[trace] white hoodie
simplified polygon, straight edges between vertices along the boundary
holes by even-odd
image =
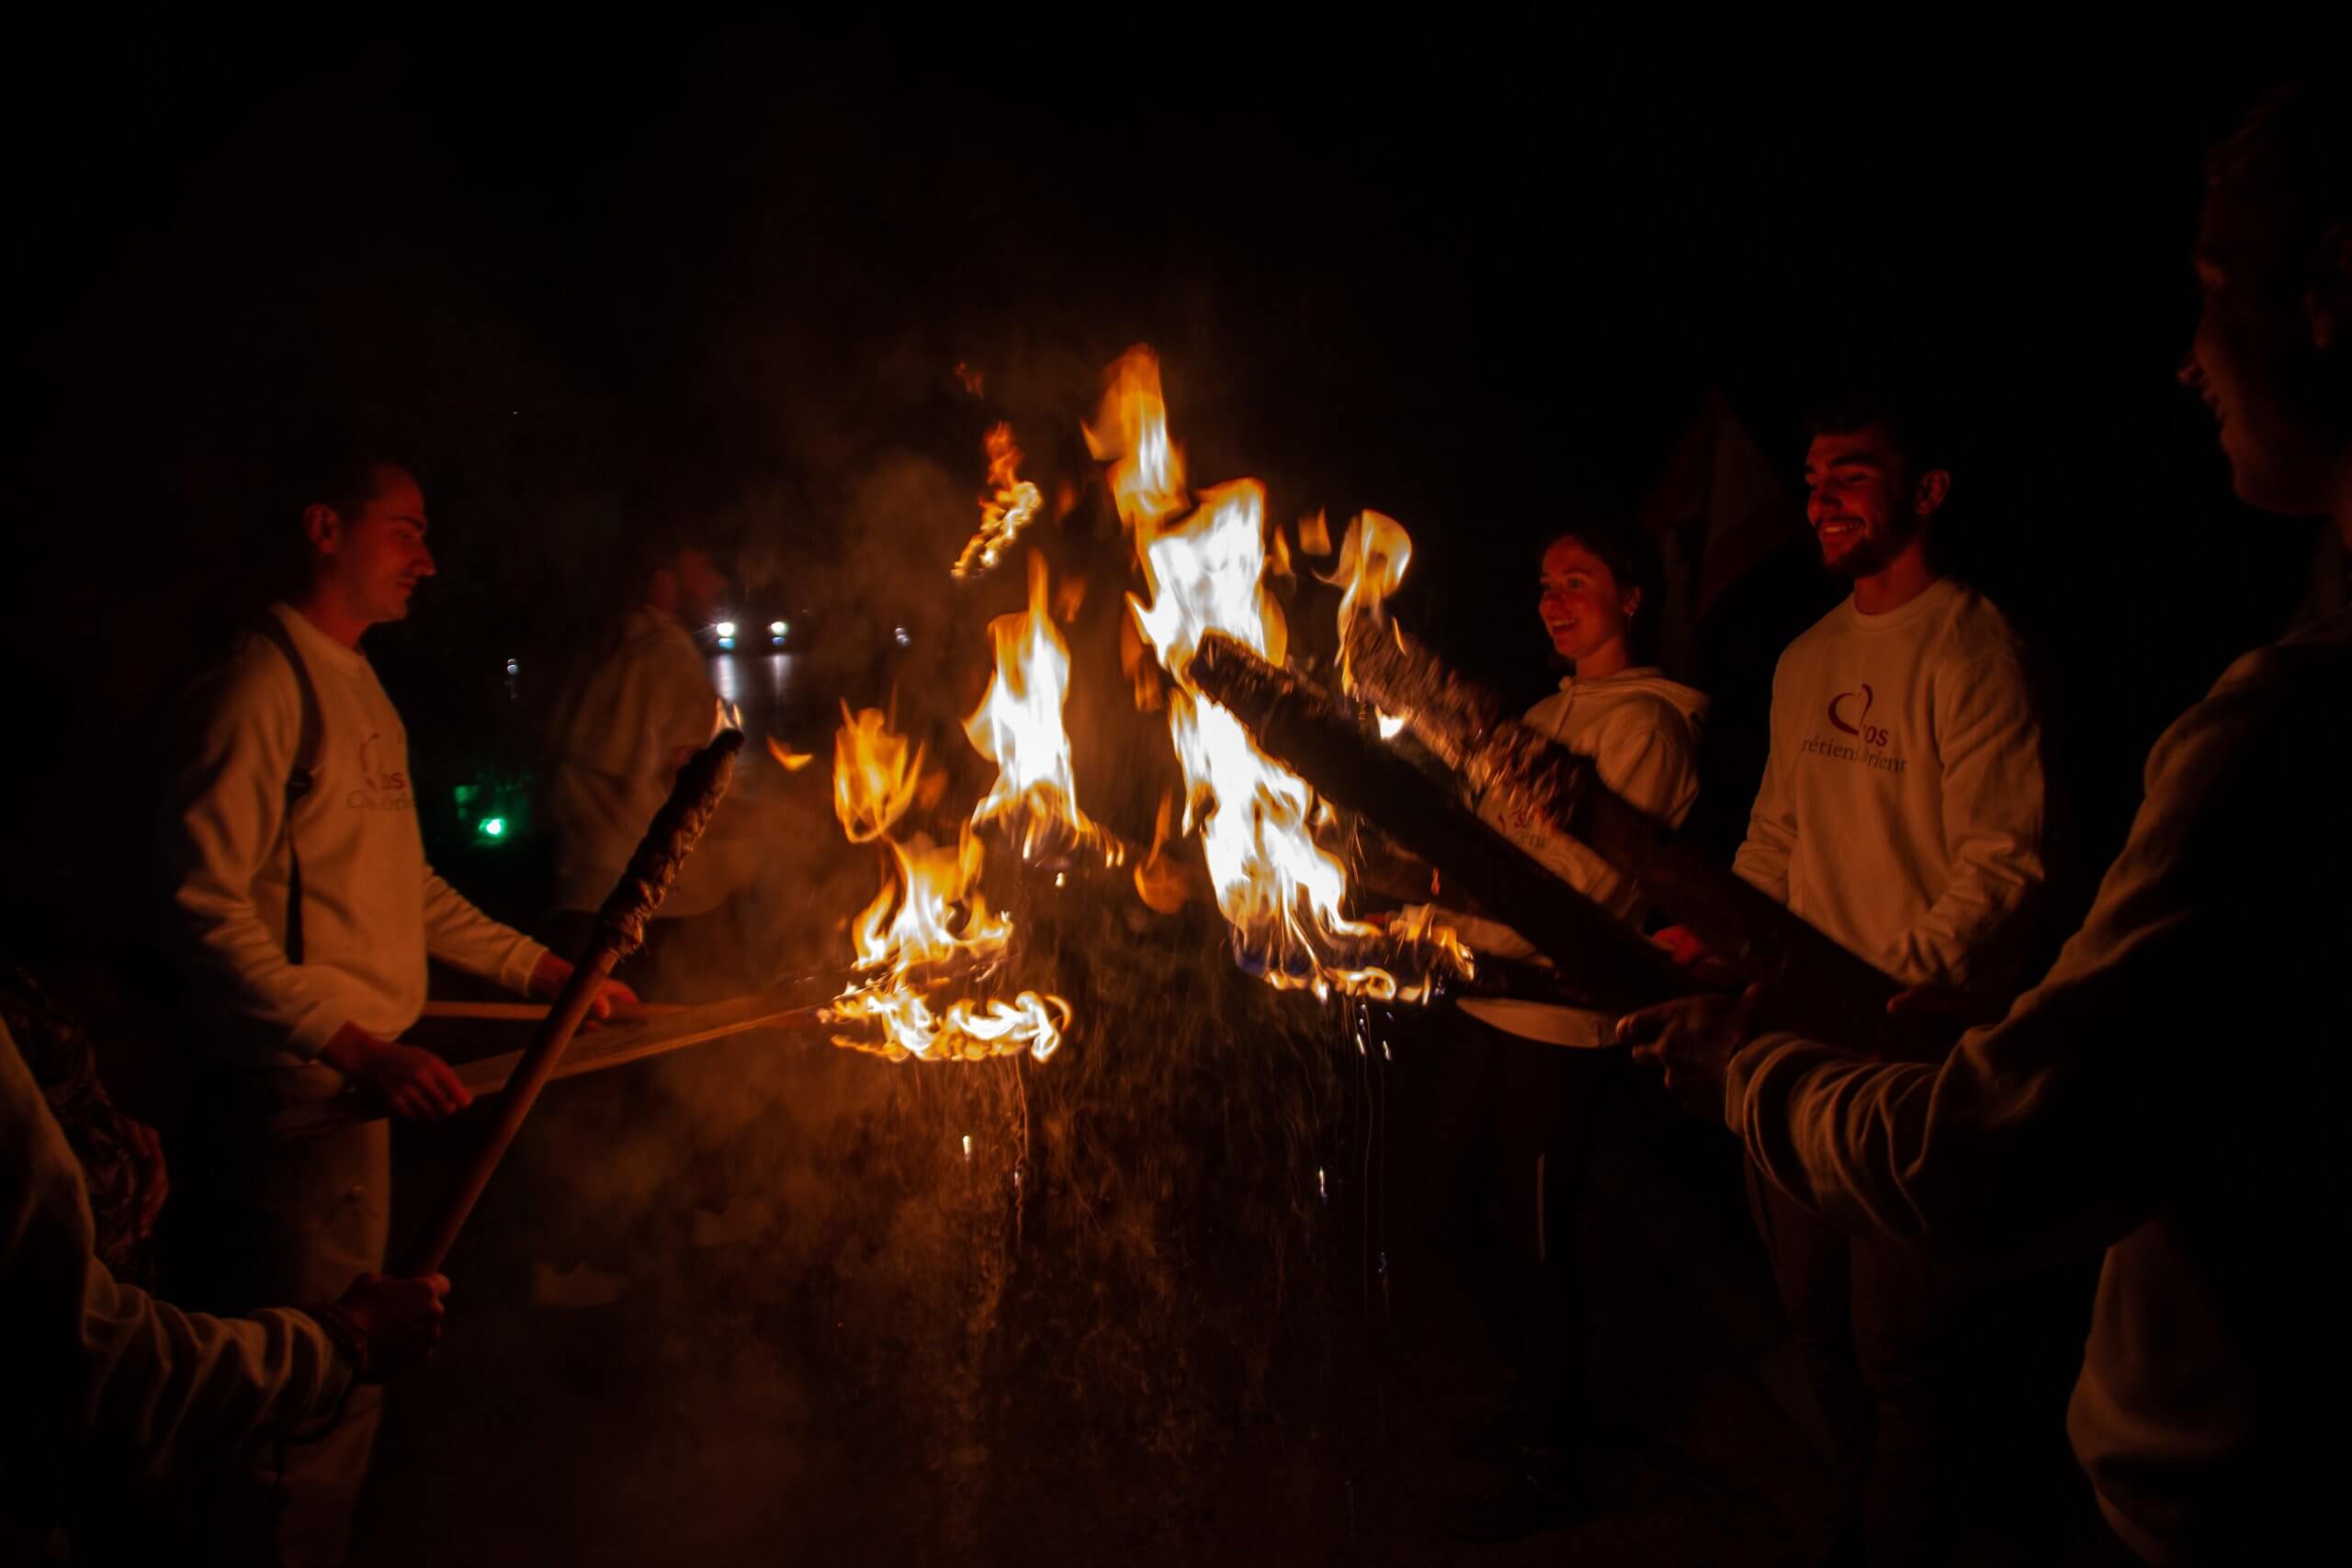
[[[1558,692],[1532,706],[1521,722],[1579,755],[1593,758],[1602,781],[1624,800],[1673,827],[1686,818],[1698,795],[1697,747],[1709,700],[1702,692],[1667,678],[1656,667],[1643,666],[1593,680],[1563,679]],[[1572,886],[1626,922],[1637,924],[1643,912],[1640,889],[1579,841],[1551,832],[1527,813],[1507,811],[1498,801],[1476,802],[1480,817]],[[1576,1010],[1500,998],[1468,998],[1459,1004],[1464,1012],[1521,1037],[1566,1043],[1575,1038]],[[1496,922],[1450,912],[1446,917],[1475,951],[1507,958],[1532,957],[1535,949],[1516,932]]]

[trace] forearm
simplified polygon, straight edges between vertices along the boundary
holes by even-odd
[[[548,949],[525,934],[487,917],[428,867],[423,890],[428,953],[467,973],[527,995],[533,975]]]
[[[142,1463],[156,1463],[183,1444],[201,1452],[224,1451],[257,1435],[295,1429],[331,1415],[356,1373],[322,1327],[305,1312],[266,1308],[244,1318],[220,1318],[186,1313],[135,1288],[116,1282],[93,1259],[85,1291],[85,1306],[74,1379],[83,1393],[82,1436],[101,1456],[109,1450],[135,1454]]]
[[[260,1431],[290,1425],[330,1411],[352,1375],[318,1325],[298,1312],[265,1312],[248,1319],[223,1319],[186,1313],[114,1280],[94,1255],[91,1217],[78,1167],[5,1031],[0,1031],[0,1341],[19,1348],[7,1393],[8,1418],[0,1427],[28,1439],[27,1463],[82,1469],[88,1460],[114,1458],[144,1465],[182,1441],[219,1452]]]

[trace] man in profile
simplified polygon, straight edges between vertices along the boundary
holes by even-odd
[[[209,1148],[212,1228],[200,1234],[220,1306],[235,1312],[268,1303],[329,1301],[355,1277],[382,1268],[389,1224],[390,1136],[385,1122],[289,1139],[270,1131],[278,1112],[358,1089],[406,1119],[433,1120],[464,1108],[470,1096],[440,1056],[401,1042],[425,1003],[428,955],[517,991],[552,996],[572,967],[527,936],[489,919],[432,871],[424,855],[401,721],[359,644],[371,627],[405,618],[413,590],[435,572],[424,495],[411,473],[369,453],[332,452],[298,486],[301,578],[290,600],[275,604],[192,696],[192,735],[166,784],[161,832],[162,940],[188,981],[201,1111],[194,1137]],[[289,1449],[231,1504],[231,1529],[260,1535],[250,1550],[292,1563],[340,1562],[380,1412],[378,1390],[359,1388],[326,1438]],[[629,993],[608,982],[595,1004],[600,1014]]]

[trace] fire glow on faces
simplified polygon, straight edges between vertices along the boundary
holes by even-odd
[[[2212,412],[2238,497],[2251,506],[2285,514],[2324,513],[2334,502],[2331,477],[2344,434],[2316,428],[2312,414],[2333,401],[2325,389],[2327,370],[2313,334],[2320,316],[2307,299],[2324,265],[2288,241],[2273,206],[2242,175],[2217,183],[2208,194],[2193,263],[2200,293],[2200,312],[2178,377]]]
[[[1840,577],[1860,578],[1876,575],[1919,537],[1933,504],[1923,505],[1922,487],[1911,477],[1908,461],[1890,445],[1884,431],[1874,423],[1849,433],[1824,433],[1814,437],[1805,457],[1804,480],[1808,491],[1807,515],[1817,537],[1825,568]]]
[[[1638,602],[1639,591],[1621,589],[1611,568],[1573,535],[1555,540],[1542,556],[1538,612],[1555,652],[1574,663],[1585,661],[1600,649],[1625,637],[1630,615]]]
[[[404,619],[414,588],[422,579],[435,575],[435,565],[424,540],[427,527],[424,504],[417,481],[402,468],[384,464],[376,469],[374,494],[347,515],[319,506],[305,517],[306,526],[320,555],[322,581],[333,588],[356,617],[368,625]]]

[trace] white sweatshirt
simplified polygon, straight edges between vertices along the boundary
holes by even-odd
[[[39,1529],[61,1511],[68,1488],[109,1495],[145,1469],[169,1470],[182,1452],[200,1459],[223,1454],[254,1434],[302,1426],[330,1415],[353,1375],[316,1322],[301,1311],[270,1307],[236,1319],[188,1314],[115,1280],[95,1254],[92,1216],[79,1166],[5,1026],[0,1024],[0,1345],[6,1345],[5,1394],[0,1394],[0,1517]]]
[[[674,783],[680,750],[698,749],[711,739],[719,700],[702,654],[675,615],[640,604],[623,616],[614,643],[588,674],[559,721],[549,811],[557,830],[556,906],[566,910],[595,910],[609,896]],[[661,904],[659,918],[683,918],[710,911],[748,877],[723,807]]]
[[[1532,706],[1521,722],[1573,751],[1593,759],[1602,781],[1629,803],[1671,826],[1679,826],[1696,800],[1699,783],[1696,763],[1699,733],[1709,702],[1704,694],[1645,665],[1592,680],[1563,679],[1558,691]],[[1527,813],[1512,813],[1489,797],[1477,803],[1479,816],[1567,883],[1628,923],[1638,923],[1643,912],[1640,889],[1575,839],[1552,833]],[[1462,1010],[1510,1033],[1562,1043],[1577,1038],[1577,1010],[1527,1001],[1476,998],[1461,1000]],[[1531,957],[1535,950],[1520,934],[1496,922],[1449,911],[1444,915],[1475,951],[1509,958]]]
[[[314,785],[296,807],[292,828],[302,868],[304,963],[290,963],[286,949],[288,863],[284,789],[299,747],[301,708],[297,678],[278,649],[254,633],[193,694],[198,729],[189,753],[167,787],[162,829],[163,939],[224,1027],[208,1033],[203,1048],[237,1066],[265,1066],[308,1061],[347,1021],[390,1040],[413,1025],[427,996],[427,955],[522,992],[545,947],[483,915],[433,872],[424,856],[401,722],[364,655],[330,638],[288,605],[272,606],[304,659],[320,705],[321,741]]]
[[[1768,768],[1734,869],[1850,950],[1906,982],[1997,987],[2014,980],[2030,938],[2030,909],[2042,884],[2044,787],[2038,713],[2017,639],[1991,603],[1948,578],[1890,613],[1863,615],[1849,597],[1791,644],[1775,670]]]
[[[2345,890],[2352,886],[2352,612],[2341,612],[2239,662],[2161,738],[2148,759],[2142,809],[2081,930],[2001,1023],[1969,1032],[1941,1066],[1874,1064],[1789,1034],[1760,1037],[1731,1061],[1724,1113],[1768,1179],[1845,1229],[1907,1239],[1954,1261],[2003,1270],[2107,1249],[2090,1334],[2067,1421],[2075,1450],[2116,1533],[2151,1563],[2301,1561],[2316,1507],[2336,1529],[2342,1387],[2331,1358],[2341,1326],[2345,960],[2352,946]]]

